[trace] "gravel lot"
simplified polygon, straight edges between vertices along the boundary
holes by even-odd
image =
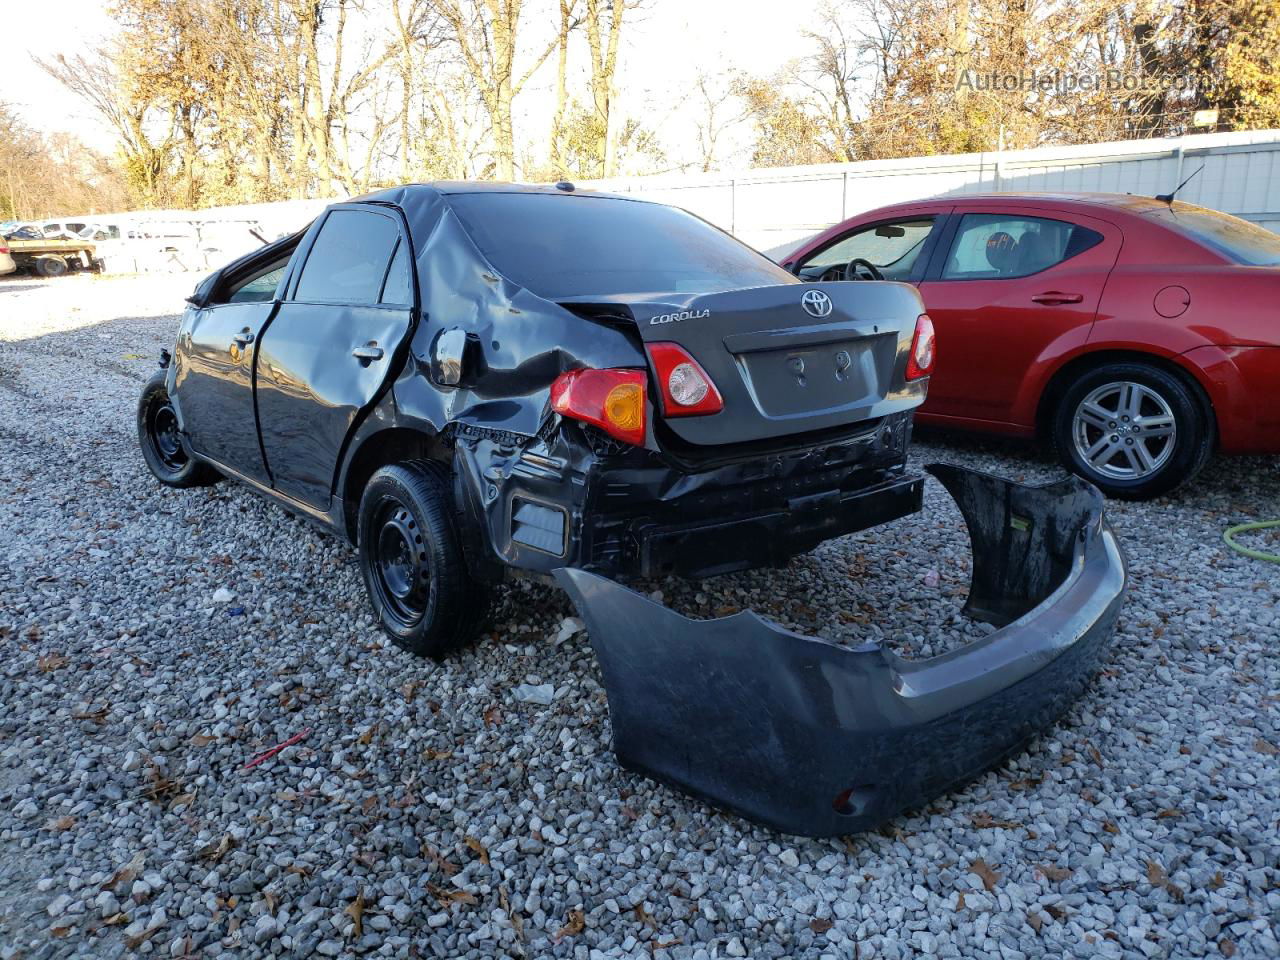
[[[611,755],[606,702],[586,635],[561,624],[573,611],[559,592],[530,584],[502,591],[492,638],[440,666],[386,646],[371,618],[350,549],[232,484],[179,493],[152,482],[135,448],[133,406],[193,277],[0,280],[0,958],[80,955],[663,957],[1280,956],[1280,569],[1227,553],[1219,538],[1226,524],[1280,514],[1280,461],[1218,459],[1191,489],[1152,504],[1111,504],[1111,515],[1131,557],[1132,589],[1107,669],[1061,724],[1000,770],[875,834],[818,843],[773,835],[618,769]],[[917,655],[974,634],[957,618],[967,578],[967,543],[947,496],[932,482],[923,516],[829,544],[783,571],[648,585],[685,612],[709,616],[745,605],[827,636],[882,636]],[[1046,451],[970,439],[930,437],[916,446],[919,460],[947,459],[1027,479],[1057,474]],[[518,700],[516,687],[553,684],[549,706]],[[295,735],[300,741],[247,770],[254,755]]]

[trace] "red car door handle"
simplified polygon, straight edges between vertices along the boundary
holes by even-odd
[[[1032,301],[1040,304],[1051,305],[1057,305],[1082,302],[1083,298],[1083,294],[1071,293],[1066,293],[1055,291],[1050,291],[1032,296]]]

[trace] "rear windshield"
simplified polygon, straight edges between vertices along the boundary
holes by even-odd
[[[482,252],[500,274],[546,299],[600,295],[663,292],[722,292],[734,289],[799,282],[790,273],[720,230],[681,210],[659,204],[607,198],[550,194],[473,193],[452,195],[448,201]]]
[[[1176,201],[1170,208],[1153,210],[1151,215],[1236,262],[1247,265],[1280,265],[1280,236],[1248,221],[1224,213]]]

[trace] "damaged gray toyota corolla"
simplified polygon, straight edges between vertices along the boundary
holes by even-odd
[[[850,647],[790,632],[750,612],[708,621],[689,620],[607,579],[574,568],[556,574],[585,619],[607,689],[615,753],[623,765],[789,834],[829,837],[861,831],[925,802],[989,768],[1057,718],[1085,687],[1115,626],[1126,585],[1125,558],[1103,514],[1098,490],[1075,477],[1043,487],[1030,487],[952,466],[929,467],[956,500],[970,531],[974,576],[964,612],[1001,629],[948,654],[922,660],[905,660],[876,643]]]
[[[1121,600],[1123,565],[1093,489],[1075,480],[1039,491],[939,467],[968,519],[977,553],[970,612],[1006,626],[958,654],[910,664],[877,648],[851,649],[785,632],[751,615],[696,624],[653,605],[606,578],[709,575],[782,564],[828,540],[908,516],[920,509],[924,479],[908,467],[910,428],[935,364],[933,327],[913,286],[880,282],[804,282],[700,219],[661,204],[550,187],[437,183],[396,188],[332,206],[311,226],[215,271],[192,292],[172,348],[140,396],[136,419],[143,458],[159,482],[189,488],[229,477],[353,542],[377,622],[399,646],[439,659],[478,634],[491,584],[512,576],[560,578],[587,619],[608,685],[617,751],[623,762],[789,832],[849,833],[924,799],[986,766],[1057,714],[1084,682]]]

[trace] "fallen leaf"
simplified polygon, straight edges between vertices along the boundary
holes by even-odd
[[[424,759],[430,761],[450,759],[453,755],[453,751],[440,749],[428,748],[423,755]]]
[[[809,925],[812,932],[819,935],[824,934],[830,930],[834,924],[830,919],[816,917],[811,920]]]
[[[1104,831],[1117,836],[1120,832],[1119,827],[1114,822],[1106,821],[1101,825]]]
[[[73,719],[82,720],[91,720],[99,724],[106,723],[109,710],[106,705],[96,710],[71,714]]]
[[[145,866],[145,855],[139,851],[127,864],[121,867],[102,885],[101,890],[107,890],[122,885],[130,885]]]
[[[286,868],[286,872],[297,874],[301,876],[308,876],[312,873],[312,868],[304,864],[292,864]]]
[[[656,931],[658,927],[657,921],[645,908],[643,903],[638,903],[633,909],[634,914],[638,922],[642,924],[650,927]]]
[[[971,816],[971,820],[974,827],[980,829],[998,828],[1001,829],[1013,829],[1021,826],[1021,824],[1011,821],[994,819],[988,814],[984,812],[980,812]]]
[[[1222,873],[1220,871],[1215,873],[1214,877],[1209,882],[1208,886],[1212,889],[1218,889],[1224,886],[1225,881]]]
[[[270,890],[262,890],[263,897],[267,905],[267,909],[270,914],[274,916],[276,912],[279,902],[279,896]]]
[[[130,922],[129,916],[122,912],[113,915],[103,921],[107,925],[113,926],[116,925],[124,925]]]
[[[215,742],[217,738],[213,736],[205,734],[196,734],[191,737],[190,741],[194,746],[203,747]]]
[[[72,828],[76,825],[77,821],[74,816],[67,815],[47,821],[44,829],[54,832],[64,832]]]
[[[375,795],[368,795],[362,803],[362,811],[364,815],[368,816],[375,810],[378,804],[378,797]]]
[[[1233,957],[1236,952],[1236,946],[1234,942],[1228,939],[1223,939],[1218,945],[1220,953],[1225,957]]]
[[[966,904],[963,890],[957,894],[957,899],[954,910],[958,911],[964,909]]]
[[[1274,756],[1280,753],[1280,748],[1269,742],[1263,739],[1259,738],[1254,742],[1254,748],[1257,752],[1265,755]]]
[[[971,863],[970,871],[979,876],[988,892],[992,891],[1002,879],[1002,875],[993,869],[982,859],[977,859]]]
[[[378,724],[373,724],[364,731],[359,737],[357,742],[362,745],[368,745],[372,740],[375,734]]]
[[[446,859],[442,854],[429,845],[427,845],[424,852],[427,859],[430,860],[435,867],[447,876],[451,876],[455,874],[460,870],[459,866]]]
[[[1161,887],[1167,882],[1167,873],[1161,865],[1152,860],[1148,860],[1146,864],[1147,868],[1147,876],[1149,883],[1154,886]]]
[[[37,660],[37,667],[42,672],[51,672],[59,669],[67,665],[69,661],[67,657],[59,653],[51,653],[40,656]]]
[[[432,884],[428,884],[427,889],[442,906],[448,906],[454,903],[463,903],[469,905],[474,905],[478,903],[478,899],[468,891],[460,889],[448,889]]]
[[[568,922],[554,935],[553,941],[558,944],[562,939],[568,936],[574,936],[582,932],[585,927],[585,916],[583,912],[579,910],[574,910],[569,912],[568,917]]]
[[[156,927],[142,931],[138,935],[131,937],[126,937],[124,940],[126,947],[130,950],[135,950],[159,931],[160,927]]]
[[[198,853],[202,858],[209,859],[216,863],[230,850],[234,842],[233,838],[229,833],[224,835],[217,843],[208,845]]]
[[[1028,913],[1027,918],[1027,922],[1038,935],[1040,931],[1043,921],[1042,915],[1037,912],[1033,911]]]
[[[1096,765],[1102,766],[1103,762],[1101,754],[1095,746],[1091,745],[1088,748],[1090,755]]]
[[[1052,882],[1059,883],[1069,878],[1073,872],[1070,868],[1066,868],[1049,865],[1039,865],[1035,869]]]
[[[362,890],[356,898],[345,910],[345,914],[352,918],[354,924],[353,937],[357,940],[362,937],[363,931],[363,916],[365,905],[365,900]]]
[[[476,838],[467,834],[464,838],[464,842],[467,847],[477,854],[482,863],[487,866],[490,862],[489,853],[483,844]]]
[[[60,926],[51,928],[50,933],[54,938],[65,938],[74,930],[74,926]]]
[[[483,722],[486,727],[491,727],[500,724],[502,720],[502,716],[498,706],[496,704],[483,712]]]
[[[1167,808],[1160,811],[1157,815],[1157,819],[1164,819],[1182,816],[1182,811],[1175,808]]]

